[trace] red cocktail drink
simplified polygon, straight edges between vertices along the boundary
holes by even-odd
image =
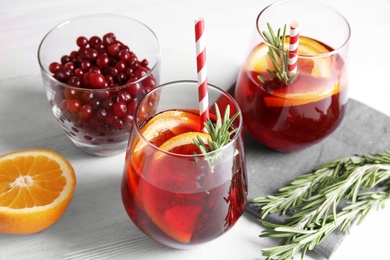
[[[305,148],[321,141],[335,130],[342,121],[345,111],[348,98],[347,91],[348,82],[347,77],[346,55],[349,36],[349,25],[340,14],[325,6],[310,9],[310,5],[320,5],[309,1],[287,1],[272,5],[263,10],[257,21],[258,36],[246,59],[243,64],[238,77],[235,92],[235,97],[240,106],[243,114],[245,130],[258,141],[271,148],[280,151],[293,151]],[[279,28],[283,31],[280,21],[290,21],[294,18],[300,20],[302,30],[299,39],[297,59],[297,73],[295,78],[287,82],[275,76],[275,61],[282,68],[287,68],[288,47],[290,38],[288,34],[284,37],[276,37],[277,41],[286,44],[275,47],[264,35],[266,23],[277,25],[274,32]],[[316,28],[310,20],[315,17],[320,20],[327,15],[334,18],[334,24],[329,24]],[[272,53],[277,53],[276,59],[272,60]],[[314,34],[316,38],[307,37]],[[339,30],[331,27],[338,26]],[[319,12],[318,16],[313,14]]]
[[[240,131],[235,133],[230,142],[220,149],[203,155],[194,142],[193,138],[199,138],[206,143],[210,137],[207,133],[200,132],[200,117],[195,109],[175,109],[158,111],[159,108],[141,119],[141,129],[134,129],[130,139],[126,157],[125,169],[122,181],[122,197],[125,208],[131,219],[140,230],[150,237],[167,246],[175,248],[186,248],[209,241],[218,237],[231,228],[244,211],[247,199],[247,188],[243,145]],[[184,90],[196,91],[196,83],[192,82],[188,87],[185,82],[171,86],[170,93],[178,93],[178,86]],[[220,100],[219,104],[225,104],[228,97],[225,93]],[[162,91],[158,104],[164,103]],[[239,126],[240,118],[232,127]],[[213,111],[210,111],[210,117],[215,118]],[[139,106],[150,103],[146,101]],[[143,109],[139,107],[138,112]],[[154,90],[149,94],[153,95]]]

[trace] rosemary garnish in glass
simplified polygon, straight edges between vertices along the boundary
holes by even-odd
[[[268,31],[261,32],[271,46],[268,47],[268,56],[272,62],[274,69],[273,71],[268,69],[267,70],[273,78],[278,80],[285,85],[291,84],[294,81],[298,74],[298,72],[291,77],[289,77],[287,72],[288,70],[288,62],[289,50],[285,48],[286,35],[286,31],[287,25],[285,24],[283,29],[283,33],[281,35],[281,28],[278,29],[276,34],[269,23],[267,23]],[[261,83],[265,83],[265,79],[261,76],[257,76]]]
[[[204,124],[207,131],[210,137],[206,145],[200,137],[194,138],[193,141],[198,148],[199,148],[201,152],[206,158],[211,166],[214,164],[219,154],[215,154],[212,156],[208,156],[209,153],[217,150],[221,148],[230,142],[232,135],[239,130],[231,127],[234,121],[238,117],[239,111],[230,118],[230,107],[231,106],[227,105],[223,118],[223,120],[219,109],[218,104],[215,104],[216,117],[216,121],[217,122],[213,123],[210,118]]]

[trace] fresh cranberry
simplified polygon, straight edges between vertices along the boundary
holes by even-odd
[[[121,117],[127,114],[127,106],[125,102],[121,101],[117,102],[116,102],[113,107],[113,111],[114,115],[119,116],[117,117]]]
[[[90,61],[92,61],[96,60],[96,59],[98,55],[98,51],[96,49],[92,48],[87,48],[85,51],[86,58]]]
[[[107,110],[103,108],[100,108],[98,109],[96,115],[98,120],[99,119],[101,121],[105,121],[107,118],[108,114]]]
[[[103,53],[104,54],[99,54],[96,59],[96,64],[101,68],[105,68],[109,66],[110,59],[109,58],[107,54]]]
[[[130,85],[126,87],[126,89],[130,95],[135,96],[139,93],[141,89],[141,85],[137,82],[138,83],[133,83],[129,79],[128,83],[131,83]]]
[[[106,81],[105,77],[102,74],[94,72],[91,72],[89,79],[89,83],[91,87],[96,89],[103,88],[105,87]]]
[[[119,54],[120,48],[118,44],[117,43],[113,43],[109,45],[107,51],[110,56],[117,56]]]
[[[75,99],[70,99],[66,100],[66,107],[69,112],[76,112],[80,109],[80,105],[81,105],[79,100]]]
[[[128,114],[133,115],[134,115],[136,108],[137,104],[138,106],[138,101],[136,100],[134,100],[129,103],[127,108]]]
[[[71,59],[69,55],[63,55],[61,58],[61,64],[63,64],[63,65],[70,61],[71,61]]]
[[[118,54],[118,58],[122,61],[127,62],[130,58],[130,53],[126,50],[120,50]]]
[[[125,84],[127,82],[127,78],[125,73],[123,72],[119,72],[117,76],[118,83],[121,85]]]
[[[74,72],[75,68],[75,64],[72,62],[70,61],[64,64],[64,68],[69,70],[73,72]]]
[[[101,37],[96,36],[92,36],[89,40],[89,45],[93,48],[96,46],[94,45],[100,44],[102,42],[100,38]]]
[[[103,37],[103,44],[106,46],[108,46],[116,41],[116,37],[114,33],[111,32],[106,34]]]
[[[122,101],[126,103],[130,102],[132,97],[129,92],[127,92],[124,88],[123,90],[119,90],[117,96],[117,101]]]
[[[134,74],[140,78],[144,77],[148,72],[149,70],[145,67],[139,67],[135,70]]]
[[[52,62],[49,66],[49,71],[54,74],[60,69],[62,68],[62,65],[60,63],[56,62]]]
[[[118,72],[123,72],[126,68],[126,63],[124,61],[120,60],[116,62],[115,67],[116,68]]]
[[[55,74],[56,79],[62,82],[66,82],[71,76],[72,72],[68,69],[62,68],[58,70]]]
[[[67,83],[72,86],[76,87],[80,87],[81,85],[81,79],[79,77],[75,76],[71,76],[68,81]]]
[[[91,105],[87,104],[83,105],[82,105],[80,109],[79,114],[80,118],[86,120],[92,117],[93,113],[93,110]]]
[[[79,99],[82,104],[90,103],[94,96],[92,92],[90,91],[84,91],[80,94],[80,98]]]
[[[101,103],[101,101],[95,98],[91,98],[93,99],[89,102],[93,109],[96,110],[100,107]]]
[[[76,70],[75,68],[74,75],[80,78],[82,78],[84,74],[84,70],[80,68],[77,68]]]
[[[76,43],[80,48],[82,48],[86,47],[88,43],[88,39],[86,38],[87,37],[81,36],[77,38]]]

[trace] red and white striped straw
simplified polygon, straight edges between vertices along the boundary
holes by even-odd
[[[206,123],[209,116],[208,105],[209,107],[208,94],[207,69],[206,56],[206,52],[204,26],[204,19],[200,17],[195,19],[195,30],[196,50],[197,68],[198,90],[199,108],[199,112],[201,119],[201,124],[200,128],[202,132],[208,132],[204,126],[205,121]]]
[[[299,22],[295,20],[292,20],[290,24],[289,52],[288,61],[288,69],[287,73],[289,77],[291,77],[295,75],[297,71],[298,50],[299,42],[299,35],[300,33]]]

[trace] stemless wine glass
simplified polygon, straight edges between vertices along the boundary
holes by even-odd
[[[136,226],[148,236],[166,246],[179,249],[185,249],[215,239],[231,228],[243,213],[247,200],[247,183],[244,151],[241,133],[242,123],[241,113],[234,121],[232,127],[237,129],[228,144],[213,152],[203,155],[199,152],[195,154],[196,147],[193,141],[193,137],[207,135],[200,132],[200,117],[198,116],[197,85],[196,81],[178,81],[162,85],[149,92],[140,102],[135,113],[133,129],[129,139],[122,182],[122,198],[125,209]],[[208,91],[210,102],[210,119],[215,120],[215,102],[223,115],[228,104],[232,115],[241,111],[234,99],[221,89],[209,84]]]
[[[38,59],[46,94],[54,115],[65,133],[76,146],[88,153],[99,156],[109,156],[125,151],[133,119],[133,115],[138,101],[146,93],[159,84],[160,77],[161,55],[159,42],[154,32],[142,22],[125,16],[110,14],[94,14],[73,18],[58,25],[48,32],[40,44],[38,51]]]
[[[235,97],[243,113],[244,125],[249,134],[265,145],[279,151],[292,151],[299,150],[314,144],[322,140],[334,131],[339,125],[344,115],[347,101],[347,54],[350,36],[350,27],[346,19],[338,12],[329,6],[320,2],[309,0],[294,0],[277,2],[268,6],[257,16],[256,29],[249,53],[244,62],[238,77],[235,92]],[[279,53],[283,57],[288,57],[290,23],[298,20],[300,31],[298,53],[296,63],[293,59],[287,60],[276,58],[276,63],[282,68],[284,64],[288,70],[288,63],[297,64],[297,77],[291,82],[284,82],[273,75],[276,66],[270,57],[272,52]],[[286,25],[286,33],[285,48],[277,48],[269,42],[262,32],[269,32],[268,24],[272,27],[276,36],[280,28],[280,41],[282,41],[283,29]]]

